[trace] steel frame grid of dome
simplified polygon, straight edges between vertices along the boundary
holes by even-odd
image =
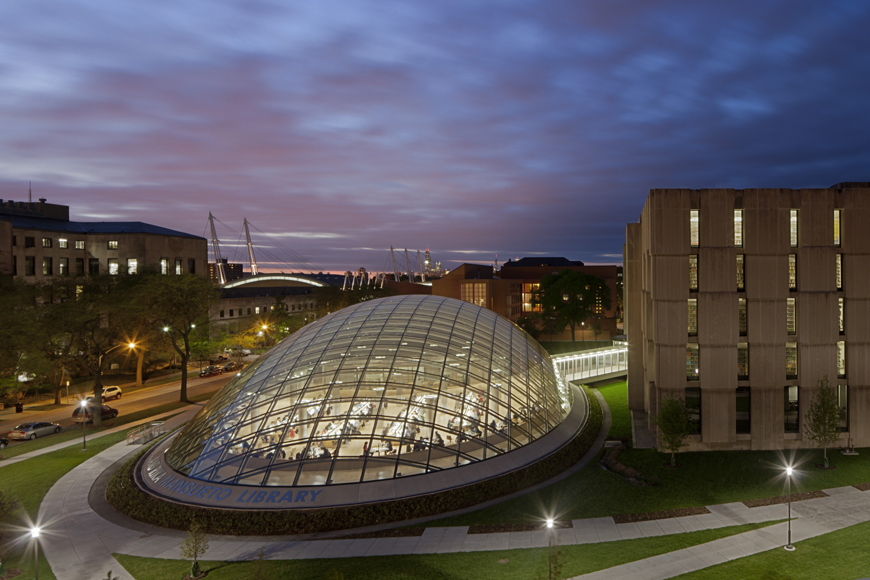
[[[372,300],[341,310],[306,327],[281,343],[225,386],[172,442],[164,456],[172,470],[200,481],[231,485],[295,487],[362,483],[449,469],[495,457],[524,446],[556,428],[571,409],[571,391],[558,375],[545,351],[514,324],[481,307],[449,298],[412,295]]]

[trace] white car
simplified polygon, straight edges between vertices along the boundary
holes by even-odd
[[[120,399],[122,396],[122,390],[117,386],[103,387],[102,400],[104,401],[114,399]],[[87,397],[87,401],[92,401],[94,398],[93,394]]]

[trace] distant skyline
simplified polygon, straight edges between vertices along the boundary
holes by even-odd
[[[0,4],[0,199],[23,200],[32,181],[33,198],[70,206],[71,219],[85,221],[142,221],[206,237],[208,211],[216,215],[224,258],[246,261],[240,237],[247,216],[261,262],[303,255],[314,271],[389,270],[389,245],[403,251],[430,250],[445,268],[527,256],[561,256],[590,263],[621,263],[626,222],[636,222],[650,188],[828,187],[840,181],[870,181],[870,77],[868,70],[870,3],[863,1],[604,2],[454,1],[421,3],[349,0],[338,2],[116,2],[38,0]]]

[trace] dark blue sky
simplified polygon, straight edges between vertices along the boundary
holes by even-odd
[[[235,245],[245,216],[253,224],[262,259],[287,257],[283,247],[305,256],[318,270],[387,269],[388,247],[430,250],[446,266],[519,256],[556,255],[598,264],[620,262],[626,222],[637,220],[650,187],[826,187],[838,182],[870,180],[870,1],[731,1],[726,2],[612,1],[361,1],[321,2],[103,1],[35,0],[0,4],[0,198],[26,200],[28,180],[33,182],[34,196],[70,206],[74,220],[141,220],[203,236],[209,210],[232,230],[218,224],[226,258],[242,259]]]

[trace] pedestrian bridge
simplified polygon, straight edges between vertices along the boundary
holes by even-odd
[[[627,366],[628,350],[626,342],[614,341],[613,346],[579,351],[557,355],[551,358],[565,380],[572,381],[589,382],[621,377],[625,377],[627,373]]]

